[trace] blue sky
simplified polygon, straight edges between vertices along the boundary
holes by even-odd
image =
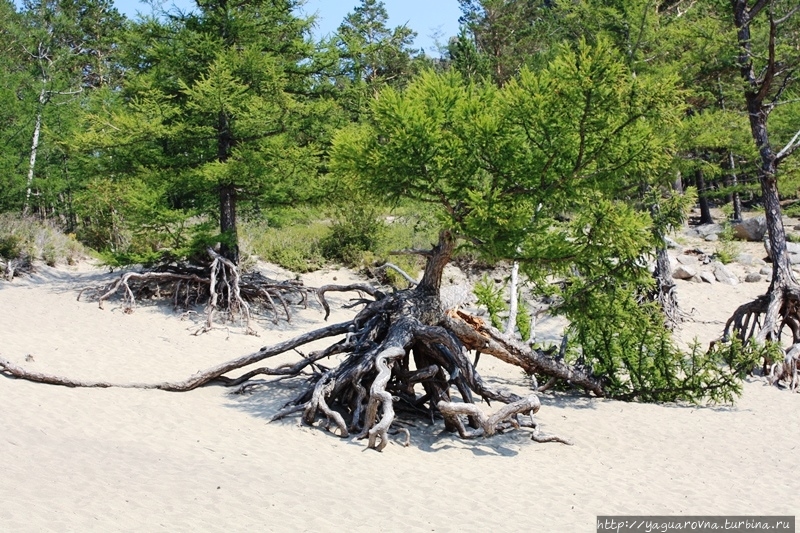
[[[389,25],[393,28],[400,25],[406,24],[418,34],[414,45],[419,48],[424,48],[429,55],[436,55],[435,41],[445,44],[448,38],[458,33],[458,18],[461,14],[457,0],[383,0],[389,15]],[[334,32],[347,14],[358,4],[358,0],[308,0],[303,9],[307,14],[317,13],[317,23],[316,36],[321,37]],[[149,6],[136,0],[115,0],[115,7],[129,17],[134,17],[137,11],[149,13]],[[178,7],[183,9],[193,6],[194,2],[190,0],[168,0],[165,6],[173,3]]]

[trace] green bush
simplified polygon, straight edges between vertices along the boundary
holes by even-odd
[[[502,320],[500,314],[508,311],[508,307],[505,301],[504,291],[504,287],[497,287],[489,276],[485,274],[475,285],[473,291],[476,297],[478,305],[486,308],[488,312],[493,326],[498,329],[502,329]]]
[[[670,331],[663,327],[663,317],[656,303],[642,301],[634,290],[622,287],[599,290],[584,287],[581,295],[574,291],[567,305],[571,310],[565,314],[573,321],[568,329],[569,341],[568,358],[571,362],[584,365],[592,370],[593,375],[602,378],[607,395],[617,399],[650,402],[688,401],[731,402],[741,392],[741,381],[763,355],[763,349],[750,345],[744,347],[736,343],[725,345],[718,343],[713,350],[705,351],[695,344],[688,353],[677,347]]]
[[[741,252],[741,247],[734,239],[734,230],[727,217],[726,220],[723,224],[723,230],[719,234],[719,242],[716,248],[716,256],[719,261],[724,264],[728,264],[734,261]]]
[[[377,252],[379,244],[385,233],[386,225],[379,217],[379,212],[372,204],[357,203],[338,210],[330,232],[321,242],[322,253],[326,259],[340,261],[349,266],[353,266],[360,263],[364,252]]]
[[[320,222],[316,222],[306,225],[291,225],[280,228],[271,227],[263,223],[244,223],[240,229],[240,244],[244,252],[251,252],[266,261],[274,263],[293,272],[302,273],[319,269],[325,265],[325,259],[322,254],[320,243],[331,230],[328,226]]]
[[[20,238],[15,235],[6,235],[0,238],[0,257],[7,260],[16,258],[21,255],[22,251]]]

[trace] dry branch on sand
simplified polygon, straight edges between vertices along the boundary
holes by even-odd
[[[29,371],[0,358],[0,371],[8,376],[46,383],[77,387],[120,387],[188,391],[209,383],[218,383],[244,390],[255,376],[275,376],[302,379],[299,393],[273,416],[273,421],[298,412],[306,423],[313,424],[321,417],[342,438],[353,434],[368,440],[368,446],[381,451],[386,445],[396,419],[395,408],[431,418],[442,416],[446,428],[464,437],[487,436],[512,428],[527,427],[533,429],[532,439],[541,442],[567,442],[559,437],[541,435],[533,416],[541,406],[536,395],[523,397],[489,387],[470,360],[470,350],[493,355],[530,373],[544,374],[566,380],[598,395],[604,394],[601,384],[587,373],[511,339],[478,318],[456,310],[447,311],[442,308],[439,293],[442,271],[454,249],[454,239],[444,231],[437,246],[428,253],[428,262],[423,278],[416,287],[387,295],[367,285],[329,286],[319,289],[319,297],[325,306],[325,292],[336,290],[351,290],[371,295],[369,300],[362,298],[364,307],[351,321],[329,325],[200,372],[181,382],[138,384],[78,381]],[[300,357],[294,364],[250,369],[239,375],[230,375],[234,371],[325,338],[338,338],[325,348]],[[487,402],[496,401],[506,405],[488,416],[475,405],[475,394]],[[338,355],[338,364],[323,366],[332,355]],[[453,388],[459,394],[460,402],[452,399]]]

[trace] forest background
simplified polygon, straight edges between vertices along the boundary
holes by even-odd
[[[460,34],[446,38],[440,57],[423,54],[414,47],[415,33],[405,26],[391,28],[383,2],[361,0],[330,37],[313,39],[313,23],[293,0],[199,1],[192,11],[158,8],[134,21],[123,16],[108,1],[57,1],[0,3],[0,143],[0,257],[42,259],[49,263],[74,261],[84,247],[110,266],[203,262],[209,245],[246,271],[256,256],[301,273],[334,261],[369,270],[388,261],[391,250],[428,247],[443,228],[461,240],[454,259],[491,265],[501,260],[518,261],[537,291],[562,304],[559,311],[572,322],[573,358],[589,357],[595,372],[607,377],[606,392],[619,397],[657,400],[712,395],[726,400],[736,387],[709,367],[687,368],[653,307],[641,305],[643,294],[663,294],[671,276],[658,266],[668,232],[683,221],[689,205],[699,201],[701,223],[711,222],[710,206],[723,206],[731,220],[742,219],[742,209],[762,205],[766,175],[784,200],[797,199],[800,174],[796,158],[800,104],[795,70],[800,62],[800,14],[792,2],[777,0],[755,2],[622,0],[607,2],[461,0]],[[754,140],[754,95],[767,118],[777,158],[765,172],[763,145]],[[393,260],[414,273],[425,264],[417,255]],[[764,90],[753,91],[743,73],[747,60]],[[675,375],[695,381],[688,388],[675,382]],[[636,375],[645,352],[650,369]],[[655,282],[644,266],[655,261]],[[389,281],[400,285],[404,280],[388,271]]]

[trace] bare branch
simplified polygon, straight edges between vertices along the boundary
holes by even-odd
[[[775,25],[777,25],[781,24],[790,18],[797,13],[800,12],[800,5],[798,5],[790,10],[787,14],[780,18],[776,20],[775,21]]]
[[[780,150],[776,156],[776,163],[778,163],[793,153],[800,145],[800,130],[799,130],[788,143]]]
[[[412,286],[417,285],[417,281],[402,269],[398,266],[392,263],[386,262],[377,269],[392,269],[400,275]]]
[[[771,0],[758,0],[750,9],[746,11],[747,22],[752,21],[760,12],[764,7],[771,3]]]

